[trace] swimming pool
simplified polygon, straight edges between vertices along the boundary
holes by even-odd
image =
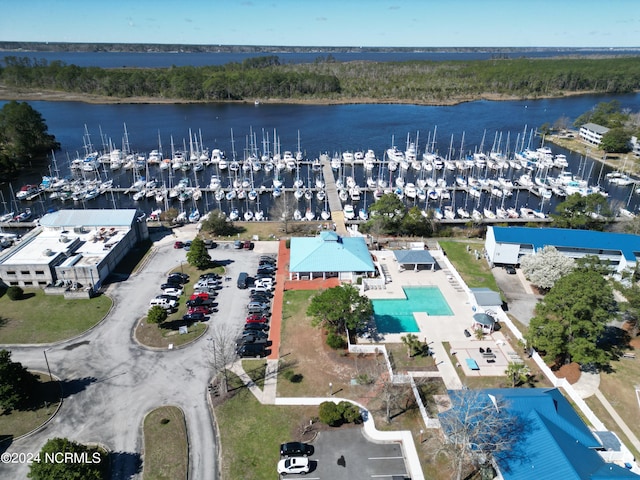
[[[412,333],[420,331],[413,315],[414,312],[425,312],[429,315],[443,316],[454,315],[437,285],[429,287],[402,287],[407,299],[390,299],[372,300],[375,320],[378,332],[383,333]]]

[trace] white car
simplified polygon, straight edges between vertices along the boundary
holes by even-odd
[[[273,281],[270,279],[257,279],[259,280],[255,280],[254,287],[257,288],[265,288],[269,290],[273,290]]]
[[[283,475],[290,474],[305,474],[309,472],[310,466],[309,459],[305,457],[290,457],[281,460],[278,462],[277,469],[278,473]]]
[[[183,294],[183,290],[178,288],[166,288],[162,290],[164,294],[174,295],[179,297],[180,296]]]

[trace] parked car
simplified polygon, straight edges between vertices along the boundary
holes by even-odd
[[[218,274],[213,272],[209,272],[207,273],[201,274],[199,278],[202,279],[219,279],[222,277]]]
[[[251,301],[254,302],[268,303],[271,301],[271,297],[269,294],[262,292],[253,292],[250,297]]]
[[[253,242],[249,241],[244,241],[243,244],[243,248],[247,250],[251,250],[255,247],[254,246]]]
[[[262,265],[258,267],[258,271],[263,271],[266,273],[274,273],[277,269],[278,268],[272,265]]]
[[[177,304],[174,300],[170,300],[165,298],[156,298],[158,297],[154,298],[150,301],[150,307],[156,306],[160,306],[166,310],[171,310],[175,308],[176,308]]]
[[[187,251],[189,251],[192,244],[192,242],[191,240],[184,242],[184,249]]]
[[[245,272],[240,272],[237,281],[237,287],[240,289],[246,289],[248,286],[248,274]]]
[[[288,457],[290,458],[285,458],[279,461],[277,467],[277,472],[282,475],[289,474],[307,474],[310,470],[310,466],[309,459],[305,457]]]
[[[183,290],[181,288],[177,288],[173,286],[170,287],[162,288],[163,293],[165,294],[174,295],[179,297],[183,294]]]
[[[266,279],[259,279],[254,282],[254,286],[253,291],[258,292],[271,292],[273,288],[273,282]]]
[[[269,319],[266,316],[258,314],[253,314],[246,317],[246,322],[247,324],[252,323],[268,323]]]
[[[238,340],[249,337],[262,338],[267,339],[268,337],[268,332],[267,332],[263,330],[252,329],[248,329],[244,328],[246,329],[242,331]],[[248,341],[245,343],[253,343],[249,341]]]
[[[267,355],[267,350],[265,344],[243,344],[237,348],[236,353],[241,357],[263,357]]]
[[[187,322],[190,322],[203,321],[206,319],[206,315],[203,313],[199,312],[195,312],[193,313],[188,313],[183,316],[183,320]]]
[[[247,312],[249,315],[256,314],[263,316],[269,316],[270,314],[269,308],[250,307]]]
[[[270,304],[265,302],[251,301],[247,306],[248,309],[258,309],[262,310],[270,308]]]
[[[190,296],[190,300],[194,300],[198,298],[205,299],[209,299],[213,296],[210,294],[205,292],[201,292],[195,293]]]
[[[167,294],[163,293],[163,294],[158,295],[154,298],[166,298],[166,299],[175,301],[176,303],[179,302],[179,297],[175,295]]]
[[[234,243],[234,249],[242,249],[243,247],[243,242],[239,240],[235,240]]]
[[[207,299],[200,297],[196,297],[195,299],[189,300],[186,303],[187,307],[190,307],[203,306],[211,308],[212,307],[217,306],[217,303],[212,299]]]
[[[306,457],[314,454],[314,448],[312,445],[300,442],[289,442],[281,444],[280,449],[280,455],[284,457],[289,457],[298,456]]]
[[[276,257],[269,255],[261,255],[259,258],[260,261],[271,261],[275,262],[277,260]]]
[[[272,296],[271,290],[272,292],[272,288],[266,287],[261,284],[252,288],[251,293],[261,293],[268,297]]]
[[[270,268],[262,267],[260,268],[258,268],[256,272],[258,276],[259,275],[265,275],[263,274],[273,275],[275,274],[275,270]]]
[[[268,346],[269,342],[267,338],[253,335],[247,335],[241,337],[237,340],[236,345],[238,347],[242,345],[246,345],[250,344],[255,345],[263,345]]]
[[[516,274],[516,270],[514,266],[510,265],[507,265],[504,267],[507,274]]]
[[[173,247],[175,249],[180,249],[184,247],[184,243],[181,241],[175,241]]]
[[[269,329],[269,325],[265,323],[248,323],[244,325],[244,332],[253,331],[258,331],[267,332]]]
[[[206,279],[201,279],[197,281],[194,285],[194,288],[199,288],[203,287],[207,288],[216,287],[220,285],[220,281],[218,279],[208,278],[204,278]]]
[[[217,295],[217,290],[221,288],[220,286],[210,287],[204,287],[200,286],[202,287],[194,288],[194,294],[198,294],[203,293],[213,296]]]
[[[169,274],[167,278],[167,283],[176,283],[183,284],[188,283],[189,279],[190,279],[189,275],[182,273],[178,272],[174,272],[174,273]]]
[[[255,280],[266,279],[264,278],[273,280],[274,276],[274,273],[258,273],[253,277],[255,282]]]
[[[217,247],[217,243],[211,240],[204,240],[204,242],[205,248],[209,249],[213,249]]]
[[[209,307],[201,306],[197,306],[195,307],[190,307],[188,308],[188,312],[189,314],[193,314],[200,313],[204,315],[209,315],[207,314],[211,313]]]

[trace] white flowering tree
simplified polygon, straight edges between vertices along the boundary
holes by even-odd
[[[544,290],[550,290],[559,279],[571,272],[576,268],[576,263],[574,259],[566,256],[561,253],[553,246],[546,246],[535,254],[526,255],[521,258],[520,263],[521,270],[525,276],[531,283]]]

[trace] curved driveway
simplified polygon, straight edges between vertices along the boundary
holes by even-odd
[[[172,249],[175,236],[170,235],[155,242],[151,256],[140,271],[123,282],[112,284],[107,293],[115,300],[113,309],[99,326],[80,338],[58,344],[48,349],[46,354],[53,374],[62,379],[66,396],[58,415],[40,432],[15,442],[8,448],[8,452],[37,453],[48,439],[56,436],[65,437],[84,443],[99,442],[115,452],[113,466],[115,479],[140,478],[143,448],[141,427],[145,414],[158,406],[173,405],[180,406],[185,413],[189,437],[190,461],[190,478],[215,479],[217,470],[215,437],[212,420],[206,397],[207,386],[211,373],[207,334],[187,348],[169,351],[154,351],[140,347],[132,341],[132,329],[148,308],[149,299],[157,293],[166,273],[185,261],[185,251]],[[257,252],[235,251],[229,247],[209,251],[214,259],[229,260],[228,273],[234,281],[226,282],[219,296],[219,312],[208,322],[222,322],[240,326],[243,321],[244,308],[236,308],[247,303],[248,293],[235,288],[235,279],[240,271],[253,272],[257,264]],[[44,347],[7,347],[13,352],[12,359],[32,369],[46,371]],[[28,466],[0,465],[0,478],[26,478]],[[194,238],[194,230],[180,230],[178,239]]]

